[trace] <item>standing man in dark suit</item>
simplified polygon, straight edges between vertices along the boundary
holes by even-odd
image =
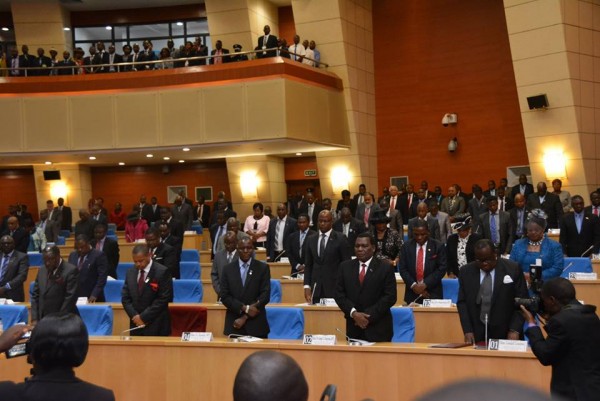
[[[304,214],[299,214],[297,221],[297,230],[290,234],[286,246],[286,253],[288,256],[291,267],[291,274],[293,275],[301,273],[304,273],[305,267],[305,260],[307,244],[307,239],[318,234],[314,231],[309,229],[308,215]]]
[[[351,193],[347,190],[343,190],[341,193],[342,199],[339,200],[336,209],[337,214],[339,215],[342,209],[345,207],[349,208],[351,212],[352,216],[354,216],[356,212],[356,206],[353,199],[351,197]]]
[[[63,59],[62,59],[56,63],[56,67],[62,67],[55,69],[56,75],[61,76],[71,75],[75,75],[75,68],[66,68],[69,67],[74,67],[76,66],[75,62],[71,58],[70,52],[65,50],[63,53]]]
[[[371,216],[377,211],[379,210],[379,206],[373,202],[373,196],[369,193],[364,194],[364,202],[358,205],[355,217],[363,223],[367,229],[371,229],[372,227],[369,221]]]
[[[407,222],[413,217],[410,212],[413,204],[416,200],[417,196],[414,192],[414,187],[411,183],[406,186],[406,193],[400,195],[399,200],[399,209],[402,215],[402,219]]]
[[[333,230],[343,234],[346,239],[348,243],[348,247],[353,251],[355,241],[358,235],[366,231],[366,227],[365,227],[363,222],[353,217],[349,208],[346,207],[341,210],[341,214],[339,219],[334,222],[333,226]]]
[[[145,236],[146,244],[148,245],[153,262],[167,267],[172,278],[179,279],[180,277],[180,271],[175,248],[165,243],[160,241],[160,232],[157,227],[153,227],[146,230]]]
[[[350,248],[343,234],[337,232],[332,229],[332,214],[328,211],[323,211],[319,214],[318,221],[319,230],[318,236],[314,236],[307,239],[304,280],[304,292],[305,298],[308,303],[318,303],[321,298],[333,298],[335,295],[335,290],[337,283],[337,277],[339,270],[339,265],[343,262],[351,258],[351,253]]]
[[[270,34],[270,25],[265,25],[263,30],[265,35],[258,38],[258,45],[257,50],[263,50],[256,53],[257,58],[276,57],[277,53],[276,49],[278,45],[278,38],[274,35]],[[265,49],[274,49],[269,51]]]
[[[170,229],[169,224],[162,220],[155,223],[155,227],[158,228],[160,236],[160,242],[170,246],[174,248],[176,257],[177,266],[179,266],[181,261],[182,247],[182,240],[172,235]]]
[[[429,238],[429,231],[427,222],[423,221],[417,221],[413,228],[413,238],[406,243],[401,249],[399,271],[402,278],[405,284],[405,292],[404,301],[408,304],[415,302],[422,303],[422,299],[426,298],[439,299],[443,299],[442,279],[446,272],[446,254],[444,245],[439,241]]]
[[[545,182],[541,182],[537,184],[537,193],[531,193],[527,199],[527,206],[530,210],[537,209],[541,209],[545,211],[547,215],[547,228],[558,228],[560,219],[563,214],[563,208],[559,197],[556,195],[547,191],[547,187]]]
[[[185,229],[182,222],[176,219],[172,216],[171,211],[168,207],[161,207],[160,212],[161,220],[165,221],[169,226],[171,234],[179,239],[181,243],[182,248]]]
[[[22,45],[22,54],[18,56],[19,64],[19,68],[23,68],[32,67],[35,65],[35,57],[29,54],[29,50],[27,45]],[[36,74],[31,70],[21,70],[21,76],[35,76]]]
[[[270,270],[267,264],[259,261],[252,257],[254,251],[252,239],[244,238],[238,242],[237,249],[239,259],[233,261],[224,267],[220,281],[221,289],[220,294],[222,302],[227,308],[224,329],[224,335],[234,334],[249,335],[266,339],[270,330],[266,315],[265,306],[270,302]]]
[[[434,217],[428,215],[429,209],[427,203],[420,203],[417,208],[417,213],[416,217],[411,218],[408,222],[408,237],[410,240],[413,236],[413,230],[415,226],[417,221],[424,221],[427,223],[430,238],[441,241],[441,232],[438,220]]]
[[[130,328],[145,326],[140,329],[132,331],[132,335],[153,336],[168,336],[171,331],[171,325],[168,304],[173,297],[173,286],[171,276],[167,267],[152,261],[148,246],[144,244],[136,244],[132,251],[134,267],[128,270],[122,292],[122,304],[131,321]]]
[[[467,211],[470,215],[473,220],[473,224],[476,225],[479,223],[479,217],[488,211],[487,200],[483,195],[482,189],[479,185],[475,184],[472,188],[473,192],[473,197],[467,201]],[[492,196],[488,196],[487,198],[493,197]]]
[[[229,56],[230,50],[222,48],[222,44],[221,40],[217,40],[215,44],[215,48],[211,52],[210,64],[220,64],[227,63],[231,61]]]
[[[297,230],[297,221],[291,217],[287,215],[287,208],[285,204],[281,203],[277,206],[277,217],[270,220],[267,236],[267,251],[268,261],[277,262],[283,256],[287,256],[285,244],[286,244],[291,233]]]
[[[116,272],[120,257],[120,252],[118,242],[106,236],[107,230],[106,224],[102,223],[98,223],[94,228],[94,239],[92,239],[90,243],[93,248],[105,254],[107,261],[107,275],[117,279],[117,275]]]
[[[104,288],[106,284],[108,268],[108,262],[105,254],[102,252],[93,248],[90,244],[89,239],[84,235],[78,235],[75,240],[75,250],[69,255],[68,262],[77,267],[79,272],[78,281],[77,297],[86,297],[90,303],[99,302],[104,302]]]
[[[591,205],[585,207],[584,209],[586,213],[595,215],[595,216],[600,218],[600,193],[596,191],[595,191],[590,194],[590,199]]]
[[[171,213],[174,219],[179,220],[183,224],[184,230],[190,230],[192,224],[193,218],[193,214],[192,207],[188,203],[184,202],[182,196],[177,196],[175,199],[175,203],[171,209]]]
[[[161,206],[157,202],[157,197],[153,196],[149,205],[145,205],[144,209],[142,209],[142,217],[146,219],[149,226],[153,223],[161,219]]]
[[[365,184],[360,184],[359,187],[359,192],[353,196],[352,200],[355,208],[356,210],[360,204],[364,203],[364,197],[367,192]]]
[[[154,221],[153,219],[154,213],[153,213],[151,205],[147,203],[147,199],[145,195],[141,195],[139,201],[139,207],[141,218],[143,218],[148,224],[149,225]],[[159,214],[160,212],[160,206],[155,209],[159,209]]]
[[[60,229],[63,230],[67,230],[72,231],[72,209],[68,206],[64,206],[64,198],[58,198],[57,202],[58,206],[58,210],[61,216],[61,220]]]
[[[311,230],[318,231],[317,222],[319,213],[323,210],[321,206],[315,202],[315,198],[313,192],[308,192],[305,197],[305,201],[302,204],[298,211],[299,214],[304,214],[308,215],[309,219],[309,227]]]
[[[35,282],[31,299],[31,320],[33,325],[45,316],[56,313],[62,314],[73,313],[79,315],[76,305],[77,298],[78,276],[79,272],[76,266],[62,260],[60,254],[60,249],[56,246],[43,250],[43,266],[40,266]]]
[[[19,226],[18,218],[14,216],[10,216],[7,220],[7,229],[1,235],[8,235],[13,238],[15,245],[15,249],[20,252],[27,253],[29,244],[30,237],[28,233],[23,228]]]
[[[474,231],[482,235],[483,238],[491,240],[495,245],[498,251],[502,254],[509,254],[511,250],[514,240],[511,235],[510,224],[510,216],[508,212],[502,212],[498,211],[498,205],[497,198],[492,197],[487,200],[488,212],[481,215]]]
[[[46,207],[48,211],[48,218],[51,220],[55,221],[60,226],[62,226],[62,213],[59,209],[54,207],[54,204],[52,200],[47,200],[46,205]]]
[[[11,299],[15,302],[24,302],[24,295],[23,284],[27,278],[29,266],[28,258],[27,254],[15,250],[15,244],[13,238],[7,235],[3,235],[0,239],[0,298],[4,298]]]
[[[464,334],[464,341],[470,343],[485,341],[485,322],[488,321],[488,338],[518,340],[523,330],[523,318],[519,312],[514,306],[514,297],[527,298],[528,294],[523,273],[518,264],[507,259],[498,258],[494,245],[489,239],[482,239],[475,244],[475,260],[462,268],[459,277],[459,292],[457,306],[461,324]]]
[[[194,220],[198,220],[204,229],[209,229],[210,213],[210,206],[205,203],[205,198],[201,194],[198,198],[196,207],[194,209]]]
[[[346,335],[352,338],[375,342],[390,342],[393,336],[393,324],[390,308],[396,303],[397,297],[396,281],[393,267],[373,257],[376,246],[374,237],[368,233],[362,233],[357,238],[354,247],[356,259],[343,262],[340,267],[335,296],[336,303],[344,313],[346,320]]]
[[[533,194],[534,190],[532,184],[528,183],[527,177],[524,173],[519,176],[519,185],[515,185],[512,189],[510,198],[514,200],[515,196],[520,193],[521,194],[527,199],[530,194]]]
[[[584,212],[584,200],[580,195],[576,195],[571,198],[571,204],[573,211],[564,215],[561,219],[560,228],[560,242],[562,246],[564,254],[569,257],[576,257],[587,256],[593,253],[597,253],[600,246],[600,220],[595,215]],[[589,248],[593,246],[591,250]]]
[[[499,210],[502,211],[510,212],[510,211],[514,206],[514,199],[509,196],[506,195],[506,189],[503,187],[499,187],[496,191],[498,200]]]
[[[48,219],[48,211],[44,209],[40,211],[40,220],[38,226],[44,234],[47,242],[56,243],[59,235],[59,228],[56,222]]]
[[[223,270],[226,265],[238,260],[237,247],[238,240],[236,233],[232,231],[228,231],[224,237],[224,242],[225,248],[216,253],[213,260],[211,272],[211,279],[212,285],[218,297],[220,297],[221,287],[220,282],[223,272]]]
[[[515,196],[514,201],[514,207],[510,210],[509,214],[510,218],[510,227],[511,235],[514,241],[515,241],[524,237],[526,233],[526,228],[525,224],[527,220],[527,217],[530,211],[526,207],[525,197],[520,193]]]

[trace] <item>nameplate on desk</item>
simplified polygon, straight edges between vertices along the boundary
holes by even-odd
[[[331,306],[336,307],[338,306],[334,298],[321,298],[320,301],[320,305],[327,306]]]
[[[279,261],[281,263],[289,263],[289,258],[287,257],[281,257]]]
[[[212,332],[183,332],[181,337],[181,341],[188,342],[211,342],[213,338]]]
[[[560,229],[548,229],[548,234],[551,235],[560,235]]]
[[[299,274],[294,276],[288,275],[286,275],[282,276],[282,279],[291,280],[295,280],[297,281],[305,279],[303,274]]]
[[[452,300],[450,299],[424,299],[423,302],[423,307],[440,308],[450,308],[452,305]]]
[[[76,303],[78,305],[84,305],[88,304],[88,298],[86,297],[78,297]]]
[[[572,280],[597,280],[597,273],[595,272],[591,273],[575,272],[570,272],[569,275],[569,279]]]
[[[499,339],[501,340],[495,339],[490,339],[488,343],[488,350],[506,351],[515,352],[527,352],[528,341],[513,340]]]
[[[305,334],[303,337],[303,345],[336,345],[336,335],[319,335]]]

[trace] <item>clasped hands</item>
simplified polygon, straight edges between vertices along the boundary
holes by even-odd
[[[413,292],[417,294],[422,296],[422,298],[430,298],[430,295],[426,289],[427,289],[427,287],[425,283],[418,283],[412,287]]]
[[[362,329],[366,329],[369,323],[369,321],[370,315],[361,312],[355,311],[352,317],[354,321],[354,324]]]
[[[258,308],[259,301],[255,303],[250,305],[249,306],[248,311],[242,316],[234,321],[233,326],[235,329],[239,329],[243,327],[248,319],[256,317],[260,312]]]

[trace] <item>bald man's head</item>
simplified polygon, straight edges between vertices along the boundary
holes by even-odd
[[[244,360],[236,376],[233,389],[234,401],[268,401],[272,400],[303,401],[308,400],[308,385],[300,367],[290,356],[274,351],[261,351],[253,354]]]

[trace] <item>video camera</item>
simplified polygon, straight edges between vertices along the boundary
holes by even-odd
[[[530,298],[515,298],[515,307],[519,309],[522,304],[529,311],[534,315],[543,313],[543,303],[541,299],[541,289],[543,285],[542,274],[542,265],[530,265],[530,291],[532,295]]]

